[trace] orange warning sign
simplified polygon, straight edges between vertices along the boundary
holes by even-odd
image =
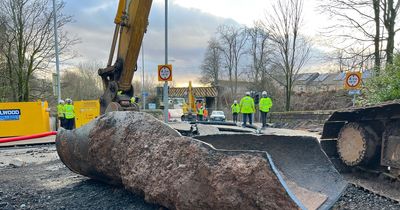
[[[158,65],[158,81],[172,81],[172,65],[168,64],[170,65]]]
[[[347,72],[346,75],[344,83],[345,89],[348,90],[361,89],[362,79],[362,73],[360,72]]]

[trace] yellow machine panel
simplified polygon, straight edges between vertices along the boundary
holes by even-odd
[[[75,114],[75,127],[78,128],[84,125],[94,119],[100,115],[100,104],[98,100],[90,100],[88,101],[76,101],[74,102]]]
[[[45,100],[45,102],[37,101],[39,102],[14,102],[0,103],[0,137],[5,137],[18,136],[29,135],[46,132],[50,132],[50,121],[48,109],[48,104]]]

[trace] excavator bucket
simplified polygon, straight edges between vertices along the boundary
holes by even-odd
[[[114,112],[103,115],[85,126],[72,131],[62,130],[58,133],[56,141],[57,151],[63,163],[74,172],[114,185],[123,185],[126,189],[144,196],[146,201],[159,204],[171,209],[327,209],[332,206],[346,186],[346,182],[338,174],[320,148],[317,140],[310,137],[291,137],[244,134],[197,136],[196,139],[182,136],[176,130],[145,113],[129,112]]]
[[[345,189],[347,184],[334,167],[327,156],[322,150],[317,139],[313,137],[303,136],[256,135],[254,134],[231,134],[229,135],[218,135],[200,136],[194,137],[200,140],[212,144],[216,149],[251,151],[266,151],[271,157],[277,168],[287,184],[289,188],[300,201],[307,209],[329,209],[339,198]]]

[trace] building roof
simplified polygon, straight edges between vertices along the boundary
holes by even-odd
[[[313,86],[330,85],[342,86],[344,82],[346,76],[346,72],[338,72],[336,73],[323,73],[318,75],[318,77],[317,77],[310,82],[309,85]],[[363,72],[362,79],[369,79],[371,76],[371,72],[370,70],[366,70]]]
[[[304,74],[299,74],[296,76],[297,78],[295,82],[295,85],[307,85],[319,76],[319,73],[302,73]]]
[[[193,87],[192,89],[195,97],[216,97],[217,95],[217,88],[213,87]],[[187,87],[171,87],[173,88],[169,88],[169,96],[174,97],[187,97],[188,89]]]
[[[229,80],[218,80],[218,85],[216,86],[225,87],[229,87],[232,83],[232,85],[235,84],[235,81],[230,82]],[[237,81],[238,86],[245,87],[249,86],[250,82],[246,81]]]

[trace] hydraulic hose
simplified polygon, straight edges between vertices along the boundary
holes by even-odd
[[[58,133],[55,131],[50,131],[52,132],[47,132],[36,134],[24,136],[13,137],[5,138],[1,138],[0,140],[0,144],[3,143],[19,141],[28,140],[32,139],[45,137],[48,136],[55,135]]]

